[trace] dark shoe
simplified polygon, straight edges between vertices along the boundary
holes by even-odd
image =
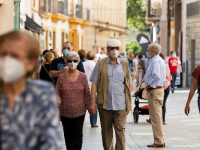
[[[91,127],[93,128],[94,127],[98,127],[98,125],[92,125]]]
[[[165,143],[163,144],[159,145],[161,144],[157,144],[147,145],[147,147],[152,147],[161,148],[165,147]]]
[[[174,93],[174,90],[172,90],[172,93]]]
[[[166,122],[163,122],[163,125],[166,125]]]
[[[146,119],[146,122],[151,123],[150,119]]]

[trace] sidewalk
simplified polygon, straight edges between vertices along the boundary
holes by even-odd
[[[200,133],[200,121],[199,114],[197,106],[197,95],[196,93],[191,103],[191,111],[188,117],[184,114],[184,109],[187,99],[189,92],[188,90],[181,90],[177,89],[173,95],[171,92],[167,101],[167,109],[166,120],[167,124],[164,128],[164,136],[166,147],[158,150],[195,150],[199,149],[200,145],[199,135]],[[153,134],[151,124],[146,123],[146,119],[150,117],[148,115],[144,116],[140,115],[139,120],[137,124],[133,122],[133,116],[131,112],[128,116],[126,124],[126,150],[154,150],[154,148],[148,148],[147,145],[153,143]],[[83,137],[83,146],[82,150],[103,150],[101,135],[101,131],[99,119],[98,117],[98,122],[99,128],[91,128],[90,125],[89,116],[87,113],[85,122],[83,132],[84,130]],[[134,107],[134,98],[133,100],[133,109]],[[62,150],[65,149],[64,145]],[[114,138],[114,144],[115,142],[115,136]]]

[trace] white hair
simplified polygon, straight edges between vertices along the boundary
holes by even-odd
[[[66,64],[70,58],[74,56],[76,56],[79,64],[80,60],[80,58],[78,54],[74,51],[70,51],[72,52],[68,52],[65,57],[64,61],[65,61]]]
[[[155,43],[152,43],[147,46],[151,48],[150,49],[152,52],[154,49],[155,53],[156,54],[160,54],[161,50],[161,46],[159,44]]]

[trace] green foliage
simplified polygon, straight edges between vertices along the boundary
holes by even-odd
[[[137,41],[132,41],[128,43],[126,43],[126,50],[129,54],[130,51],[134,51],[135,57],[142,51],[143,51],[142,47],[140,45]]]
[[[146,7],[142,4],[142,0],[127,0],[127,25],[128,29],[131,29],[136,28],[139,32],[143,32],[151,27],[147,24],[146,23]]]

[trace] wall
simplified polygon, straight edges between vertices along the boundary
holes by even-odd
[[[5,33],[14,29],[14,15],[13,17],[14,9],[14,0],[4,0],[4,1],[1,7],[0,8],[0,35]]]
[[[186,45],[183,48],[183,49],[185,56],[184,60],[186,61],[186,81],[187,79],[186,85],[191,85],[191,75],[190,75],[194,68],[195,67],[198,65],[200,65],[200,29],[200,2],[198,1],[194,1],[190,0],[192,1],[186,1],[185,6],[186,13],[184,13],[185,15],[185,19],[183,23],[184,24],[186,24],[186,26],[183,26],[184,30],[182,31],[186,31],[186,34],[183,35],[183,45],[185,40],[186,41]],[[195,56],[195,59],[190,59],[193,57],[192,54],[196,55]],[[192,44],[193,39],[195,42],[195,46],[193,45]],[[191,64],[195,64],[195,66],[191,66]],[[191,6],[189,7],[188,7],[189,5]],[[193,3],[196,2],[198,3]],[[193,4],[191,5],[189,4]]]

